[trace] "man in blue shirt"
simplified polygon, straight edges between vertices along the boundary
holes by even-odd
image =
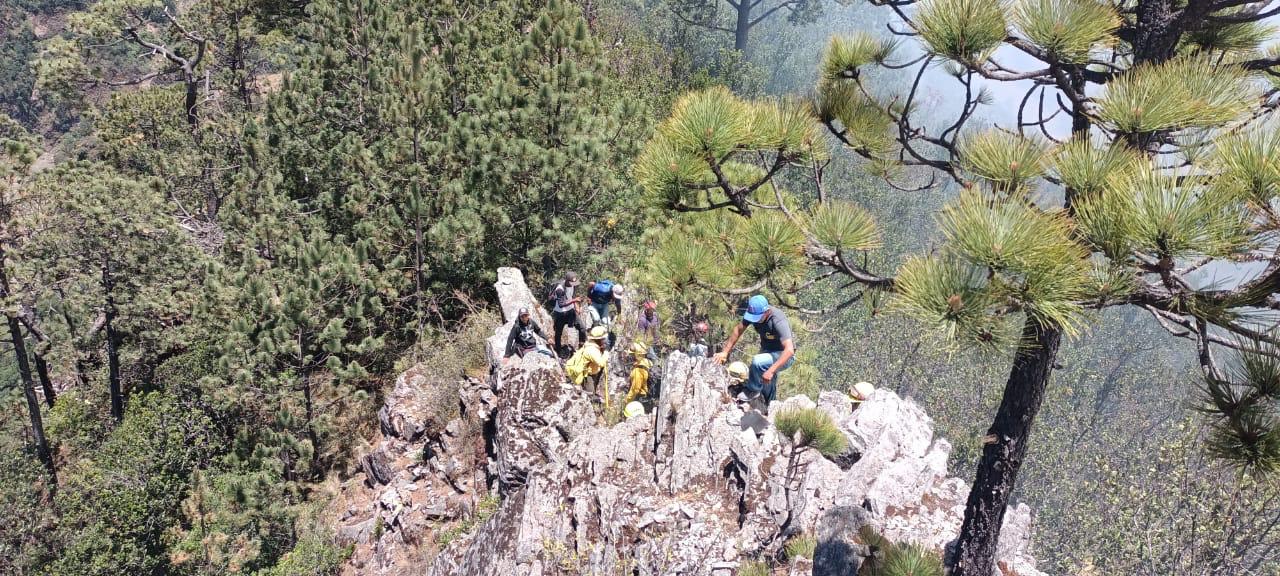
[[[758,394],[763,396],[766,408],[776,397],[778,373],[790,367],[794,361],[795,346],[789,321],[781,310],[770,306],[766,297],[762,295],[755,295],[750,298],[742,320],[733,331],[721,352],[715,355],[714,360],[721,365],[725,363],[743,332],[749,326],[754,327],[760,337],[760,352],[751,358],[749,377],[745,384],[746,390],[753,395]]]

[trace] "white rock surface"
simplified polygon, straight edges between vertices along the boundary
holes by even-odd
[[[813,561],[793,564],[787,574],[854,574],[866,550],[858,541],[857,530],[870,523],[891,539],[915,541],[940,550],[958,533],[967,492],[965,481],[947,476],[948,441],[933,436],[931,419],[916,404],[882,388],[856,410],[843,394],[825,391],[816,401],[796,396],[774,404],[772,416],[789,407],[815,407],[826,411],[848,436],[852,450],[834,461],[804,450],[792,462],[790,445],[769,426],[759,436],[741,425],[744,412],[728,395],[725,370],[711,362],[674,353],[665,362],[660,394],[651,413],[606,427],[586,393],[566,383],[558,361],[536,354],[494,372],[489,382],[463,385],[465,416],[445,429],[484,429],[483,448],[472,441],[412,438],[419,425],[390,404],[385,410],[397,435],[380,449],[401,455],[428,448],[424,465],[403,465],[396,478],[370,495],[387,530],[370,532],[369,515],[349,514],[340,530],[348,541],[380,540],[376,546],[358,545],[348,574],[460,576],[534,574],[732,575],[741,561],[777,552],[788,534],[811,531],[820,541]],[[503,496],[498,511],[472,533],[457,539],[425,565],[414,552],[412,542],[437,519],[464,516],[485,486]],[[1032,517],[1029,507],[1017,504],[1009,509],[1001,539],[998,576],[1041,576],[1029,551]],[[499,291],[508,320],[518,306],[533,299],[517,273],[499,271]],[[440,472],[441,462],[473,463],[483,469],[484,484],[475,470],[456,471],[450,479]],[[399,383],[387,402],[408,402]],[[468,453],[485,454],[486,465],[464,457]]]

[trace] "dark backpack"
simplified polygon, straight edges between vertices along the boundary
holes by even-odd
[[[589,298],[594,302],[598,304],[607,304],[613,299],[612,290],[614,285],[612,281],[608,280],[597,280],[593,286],[589,294]]]
[[[554,309],[556,301],[556,290],[562,286],[562,281],[556,281],[549,284],[546,290],[546,297],[543,303],[544,307],[550,310]]]

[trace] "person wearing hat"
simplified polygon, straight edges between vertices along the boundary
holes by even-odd
[[[645,412],[644,406],[639,401],[633,401],[626,404],[623,411],[623,417],[629,420],[636,417],[643,416]]]
[[[610,304],[620,315],[621,311],[621,301],[624,291],[622,286],[610,280],[604,279],[588,283],[587,298],[594,312],[594,317],[598,319],[600,323],[607,325],[611,323],[612,314],[610,310]]]
[[[577,312],[581,298],[574,295],[574,290],[579,283],[575,272],[569,271],[565,275],[562,281],[556,285],[552,291],[552,299],[554,303],[552,310],[554,339],[555,350],[559,353],[562,349],[562,332],[565,327],[572,326],[577,332],[579,346],[588,339],[586,331],[579,320]]]
[[[709,349],[706,340],[706,336],[709,331],[709,325],[704,321],[699,321],[693,327],[693,332],[687,355],[693,358],[703,358],[708,355]]]
[[[790,367],[794,360],[795,346],[789,321],[782,311],[770,306],[766,296],[756,294],[749,299],[741,321],[734,329],[721,352],[715,355],[714,360],[720,364],[724,364],[747,326],[754,327],[760,338],[760,352],[752,357],[745,387],[749,396],[763,395],[765,409],[776,397],[778,373]]]
[[[547,338],[538,324],[531,316],[530,310],[526,307],[519,308],[517,319],[513,323],[507,341],[503,359],[505,364],[513,355],[522,358],[529,352],[536,350],[550,356],[550,352],[539,345],[539,340],[545,342]]]
[[[607,356],[604,351],[604,341],[607,337],[607,332],[602,325],[591,329],[587,340],[565,364],[565,371],[573,384],[584,387],[588,391],[599,398],[607,395]]]
[[[876,389],[871,383],[863,381],[857,383],[851,387],[850,396],[853,402],[853,409],[856,410],[864,402],[869,399]]]
[[[645,338],[649,342],[656,344],[658,340],[660,321],[656,311],[656,303],[652,300],[646,300],[642,306],[642,310],[637,320],[636,326],[641,337]]]
[[[648,357],[649,347],[642,342],[636,341],[632,345],[629,351],[632,358],[633,365],[629,375],[629,389],[623,404],[628,405],[634,400],[648,395],[650,372],[653,364]]]

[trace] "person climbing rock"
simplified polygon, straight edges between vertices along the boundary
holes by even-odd
[[[550,356],[554,355],[538,341],[546,342],[547,338],[538,324],[532,317],[529,309],[522,306],[508,336],[503,359],[505,364],[513,355],[522,358],[528,353],[535,350]]]
[[[715,355],[714,360],[720,364],[724,364],[747,326],[754,327],[760,338],[760,352],[752,357],[745,387],[748,400],[757,395],[763,396],[765,410],[776,397],[778,372],[789,368],[794,361],[795,346],[789,321],[782,311],[770,306],[766,296],[756,294],[749,299],[741,321],[734,329],[721,352]]]
[[[579,283],[575,272],[569,271],[565,275],[561,282],[555,285],[550,295],[553,305],[552,311],[555,352],[561,355],[565,349],[562,345],[562,334],[565,327],[571,326],[578,332],[578,345],[586,341],[587,335],[578,317],[578,306],[581,301],[580,297],[575,296],[574,292]]]
[[[602,400],[607,394],[607,357],[603,348],[607,333],[603,326],[598,326],[590,330],[586,343],[581,346],[565,364],[565,371],[573,385],[581,386],[594,396],[596,400]]]
[[[587,310],[590,327],[603,326],[608,332],[606,350],[611,350],[616,342],[616,335],[614,331],[614,310],[620,318],[624,290],[622,286],[609,280],[598,280],[588,285],[587,298],[590,306]]]
[[[868,382],[862,381],[853,385],[850,390],[850,396],[853,402],[853,409],[856,410],[864,402],[869,399],[871,395],[875,392],[875,386]]]
[[[648,357],[649,346],[640,341],[633,343],[629,351],[632,358],[632,368],[629,374],[629,389],[623,404],[628,405],[633,401],[647,396],[649,391],[649,381],[652,362]]]
[[[610,306],[621,315],[621,301],[624,291],[622,286],[606,279],[594,281],[588,285],[587,296],[593,313],[592,318],[597,320],[597,324],[601,324],[607,327],[612,324],[613,315],[611,311]]]
[[[658,343],[660,321],[656,311],[656,303],[652,300],[646,300],[643,305],[642,310],[637,320],[636,328],[640,337],[655,345]]]
[[[697,322],[693,328],[693,332],[689,346],[687,355],[694,358],[703,358],[707,357],[709,350],[706,340],[706,337],[709,331],[709,325],[705,322]]]

